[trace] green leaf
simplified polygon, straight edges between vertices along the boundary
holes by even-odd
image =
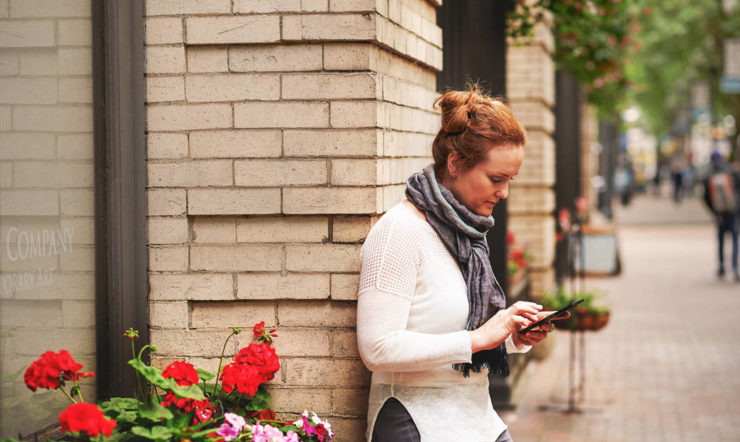
[[[142,418],[148,419],[154,422],[158,422],[164,419],[172,419],[173,415],[171,411],[163,406],[157,402],[156,398],[152,398],[151,402],[145,407],[139,413]]]
[[[202,369],[195,369],[197,370],[199,379],[207,381],[212,379],[216,376],[212,373]]]
[[[135,426],[131,428],[131,432],[138,436],[151,440],[169,440],[173,435],[172,431],[166,427],[162,426],[156,426],[150,429],[140,426]]]
[[[181,398],[188,398],[198,400],[204,400],[205,396],[200,387],[196,385],[184,386],[179,386],[173,378],[169,378],[165,379],[159,369],[146,365],[138,358],[127,361],[136,371],[144,377],[152,384],[164,390],[170,390],[176,395]]]

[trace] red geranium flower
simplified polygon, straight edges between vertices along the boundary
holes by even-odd
[[[198,374],[193,365],[183,361],[174,361],[166,367],[162,374],[164,378],[174,378],[178,386],[187,386],[199,383],[198,382]]]
[[[226,393],[232,393],[235,387],[242,394],[254,395],[264,378],[257,368],[248,364],[234,362],[224,367],[223,371],[220,377],[222,381],[223,389]]]
[[[269,344],[252,344],[241,349],[235,357],[236,362],[253,366],[257,369],[263,378],[263,382],[273,379],[275,374],[280,368],[279,359],[274,349]]]
[[[507,232],[507,243],[510,245],[514,244],[515,240],[515,237],[513,233],[511,232]]]
[[[262,321],[256,324],[255,324],[253,328],[253,332],[255,337],[260,337],[264,332],[265,323],[266,322]]]
[[[90,437],[97,437],[101,432],[107,437],[109,437],[116,425],[116,421],[112,419],[106,419],[102,411],[97,405],[82,402],[68,406],[59,416],[59,420],[62,432],[84,432]]]
[[[64,384],[65,380],[77,381],[85,377],[90,377],[94,374],[90,372],[86,373],[78,371],[84,367],[75,361],[69,353],[65,350],[60,350],[59,353],[48,351],[42,354],[40,358],[32,363],[25,372],[24,376],[24,380],[28,388],[35,392],[38,388],[55,389]]]
[[[194,399],[184,398],[179,398],[170,390],[165,396],[161,403],[162,407],[169,407],[173,405],[178,409],[185,413],[195,411],[193,420],[193,424],[205,422],[211,418],[215,410],[208,398],[200,401]]]

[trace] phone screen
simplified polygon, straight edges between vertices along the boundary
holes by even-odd
[[[545,323],[571,309],[585,300],[582,297],[581,299],[571,302],[568,306],[564,307],[559,310],[536,322],[523,329],[520,333],[525,333],[536,327]]]

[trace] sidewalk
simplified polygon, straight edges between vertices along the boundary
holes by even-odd
[[[687,200],[677,207],[672,201],[643,196],[618,213],[623,272],[620,277],[604,279],[588,278],[585,286],[604,290],[612,313],[611,322],[603,331],[586,334],[586,375],[584,413],[574,414],[540,410],[543,405],[560,405],[564,410],[567,397],[569,332],[556,332],[553,353],[543,362],[530,364],[516,394],[518,410],[501,414],[516,442],[603,441],[740,441],[740,284],[728,279],[720,281],[715,277],[716,259],[715,229],[699,199]]]

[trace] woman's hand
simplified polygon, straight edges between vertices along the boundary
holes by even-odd
[[[494,348],[504,342],[509,335],[533,322],[537,321],[538,313],[542,310],[542,306],[533,302],[518,301],[506,309],[502,310],[498,312],[484,324],[476,330],[469,331],[471,338],[471,348],[473,353]]]
[[[522,333],[518,330],[512,335],[512,340],[516,347],[520,348],[524,346],[532,346],[538,344],[548,336],[548,333],[552,332],[555,328],[554,323],[550,322],[547,322],[525,333]],[[538,320],[546,317],[555,312],[552,311],[544,311],[537,314]],[[556,318],[557,320],[569,318],[570,313],[566,312],[564,314],[560,315]],[[520,327],[520,329],[525,327]]]

